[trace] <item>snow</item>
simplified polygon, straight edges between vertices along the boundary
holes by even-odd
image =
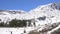
[[[60,24],[59,26],[55,28],[50,31],[48,31],[48,34],[50,34],[55,31],[59,29],[60,28]]]
[[[17,27],[19,28],[9,28],[3,27],[5,28],[1,27],[0,30],[0,34],[11,34],[12,31],[12,34],[22,34],[23,33],[24,34],[24,30],[26,30],[26,34],[30,32],[30,31],[34,29],[33,27],[21,28]]]

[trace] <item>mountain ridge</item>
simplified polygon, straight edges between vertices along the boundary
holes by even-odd
[[[58,10],[58,8],[60,8],[60,6],[58,6],[59,3],[50,3],[50,4],[42,5],[42,6],[38,6],[38,7],[28,12],[25,12],[23,10],[0,10],[1,12],[0,12],[0,18],[2,18],[4,21],[5,19],[3,19],[5,17],[7,19],[6,17],[8,17],[10,19],[12,18],[13,19],[17,18],[17,19],[27,19],[28,20],[28,19],[34,19],[45,16],[50,18],[50,17],[53,17],[56,16],[55,18],[59,15],[60,12],[59,12],[60,10]],[[55,9],[54,4],[57,4],[55,6],[57,5],[58,7],[57,9]],[[52,8],[51,6],[53,6]],[[12,13],[10,14],[10,13]],[[2,15],[2,14],[4,14]],[[53,9],[54,8],[54,9]],[[3,18],[2,18],[3,17]]]

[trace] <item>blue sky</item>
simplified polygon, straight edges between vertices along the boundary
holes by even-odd
[[[37,7],[37,6],[46,4],[56,2],[60,2],[60,0],[0,0],[0,10],[8,10],[6,9],[11,10],[15,10],[13,9],[17,10],[21,10],[28,11]]]

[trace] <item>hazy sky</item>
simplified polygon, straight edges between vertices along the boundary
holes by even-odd
[[[28,11],[32,9],[37,7],[37,6],[50,3],[55,2],[60,2],[60,0],[0,0],[0,10],[8,10],[6,9],[11,10],[15,10],[13,9],[18,10],[23,10]]]

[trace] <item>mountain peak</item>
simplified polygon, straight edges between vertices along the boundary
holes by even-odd
[[[51,5],[51,8],[55,9],[60,10],[60,3],[51,3],[50,7]]]
[[[55,2],[51,4],[57,4],[55,5],[59,4],[60,4],[60,3]]]

